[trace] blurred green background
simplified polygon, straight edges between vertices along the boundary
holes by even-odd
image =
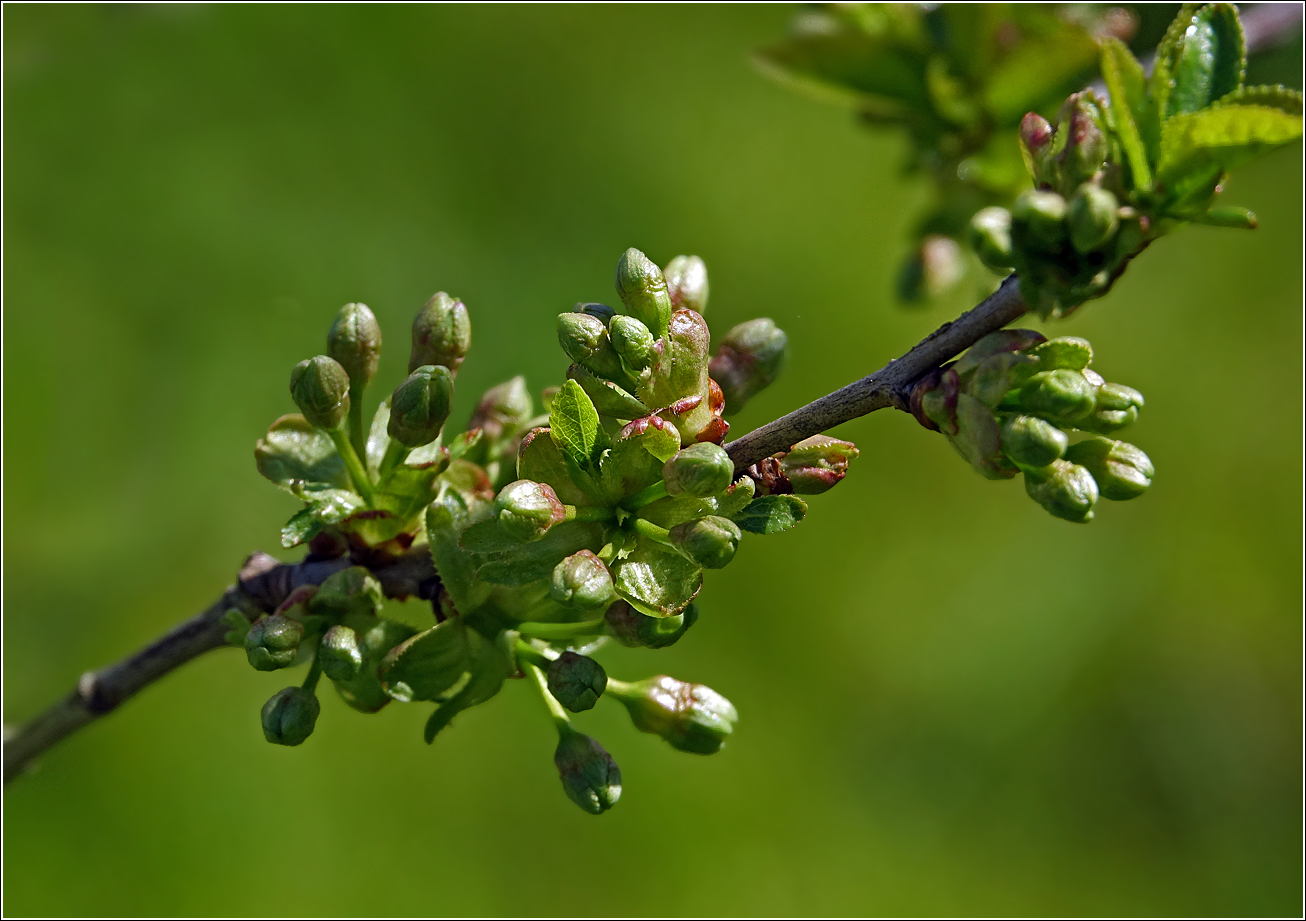
[[[316,735],[297,750],[266,745],[257,711],[287,677],[252,672],[234,649],[192,663],[57,749],[4,793],[5,912],[18,915],[1299,914],[1301,907],[1302,150],[1297,144],[1235,175],[1224,198],[1261,216],[1256,233],[1194,227],[1154,245],[1107,298],[1048,328],[1092,339],[1103,374],[1144,391],[1148,408],[1131,434],[1160,470],[1145,498],[1104,507],[1087,528],[1051,519],[1014,482],[987,483],[906,414],[882,412],[842,427],[863,449],[851,476],[791,535],[751,540],[729,570],[710,574],[695,631],[668,651],[610,650],[601,659],[620,678],[664,672],[710,684],[736,702],[743,719],[725,752],[709,759],[676,753],[607,704],[578,719],[622,764],[626,794],[613,812],[594,819],[564,799],[551,760],[553,730],[523,682],[463,717],[429,749],[420,738],[427,707],[395,705],[366,719],[326,692]],[[662,262],[684,251],[708,260],[715,330],[763,314],[790,333],[790,364],[780,383],[734,420],[737,434],[875,369],[951,316],[945,308],[906,312],[892,301],[892,279],[927,187],[899,173],[904,141],[768,83],[746,56],[784,33],[792,7],[5,6],[4,13],[4,721],[19,724],[68,690],[81,672],[125,655],[214,599],[254,547],[277,551],[278,528],[297,504],[256,475],[250,451],[268,422],[292,408],[285,386],[293,362],[320,351],[334,310],[351,299],[371,304],[390,339],[379,390],[400,378],[411,314],[437,288],[460,295],[473,311],[474,349],[459,378],[461,422],[481,389],[523,370],[536,392],[563,377],[553,318],[577,300],[609,300],[616,257],[633,244]],[[1300,50],[1275,57],[1292,80]]]

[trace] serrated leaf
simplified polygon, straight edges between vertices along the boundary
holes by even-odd
[[[702,586],[702,568],[664,545],[639,537],[633,551],[625,559],[615,562],[612,568],[615,589],[624,599],[640,611],[654,617],[665,617],[680,613],[693,600]]]
[[[1150,191],[1152,187],[1152,173],[1147,150],[1138,122],[1139,118],[1155,120],[1155,109],[1146,105],[1146,80],[1142,67],[1125,45],[1117,39],[1109,37],[1102,41],[1101,71],[1110,95],[1110,106],[1121,145],[1129,164],[1135,189]]]
[[[1173,27],[1182,25],[1182,34],[1173,35],[1168,31],[1164,57],[1173,83],[1164,111],[1167,119],[1178,114],[1197,112],[1241,86],[1245,66],[1245,44],[1241,24],[1235,7],[1228,3],[1206,4],[1186,17],[1182,12]]]
[[[435,567],[457,610],[467,616],[485,602],[491,587],[480,583],[476,576],[476,559],[459,546],[460,531],[467,526],[466,511],[456,496],[446,495],[430,505],[425,516],[430,550]]]
[[[290,548],[310,540],[321,531],[323,524],[310,506],[301,510],[293,515],[282,528],[280,534],[281,543],[283,547]]]
[[[472,553],[492,553],[518,549],[526,542],[506,532],[497,518],[490,518],[470,525],[460,534],[459,545],[466,551]]]
[[[602,452],[607,446],[607,437],[600,424],[598,414],[592,401],[576,381],[568,380],[562,387],[552,402],[550,414],[550,436],[566,458],[583,471],[590,474],[597,473]]]
[[[499,692],[505,679],[515,672],[515,668],[511,656],[506,650],[508,635],[502,634],[494,641],[482,640],[477,633],[468,633],[477,639],[472,642],[472,661],[469,680],[460,690],[436,709],[428,720],[424,729],[424,740],[430,745],[440,731],[447,726],[458,713],[489,700]]]
[[[456,618],[443,622],[402,642],[387,653],[380,666],[380,675],[384,689],[393,698],[402,702],[417,700],[434,700],[455,686],[472,667],[472,660],[469,637],[475,637]]]
[[[259,473],[282,488],[289,489],[297,483],[318,487],[349,488],[350,481],[342,459],[338,455],[329,435],[313,426],[300,414],[290,414],[278,418],[269,429],[266,435],[256,443],[255,453],[256,465]]]
[[[326,525],[339,524],[365,505],[361,497],[349,490],[341,489],[322,489],[312,490],[296,487],[293,491],[295,495],[308,503],[307,507],[294,515],[282,529],[281,538],[283,546],[292,547],[311,539]]]
[[[550,429],[546,427],[530,430],[523,439],[517,461],[517,474],[519,478],[548,484],[553,488],[560,501],[567,505],[590,506],[602,501],[598,486],[586,475],[573,465],[569,466],[560,449],[551,436]],[[577,484],[577,480],[594,490],[593,496]]]
[[[724,493],[717,497],[717,509],[715,513],[720,516],[732,519],[749,505],[753,501],[755,494],[755,484],[753,480],[745,475],[731,484]]]
[[[1264,85],[1249,87],[1241,87],[1216,101],[1213,106],[1236,105],[1252,105],[1278,109],[1291,115],[1301,116],[1303,112],[1303,95],[1301,91],[1289,89],[1281,85]]]
[[[598,413],[618,419],[628,420],[647,415],[649,410],[644,404],[615,383],[599,377],[580,365],[574,364],[568,369],[567,378],[576,381],[590,398]]]
[[[1176,197],[1175,188],[1191,175],[1209,173],[1214,166],[1223,171],[1229,171],[1260,155],[1302,137],[1303,117],[1279,108],[1257,105],[1227,104],[1168,119],[1163,126],[1161,166],[1158,172],[1158,183],[1165,187],[1172,201]]]
[[[570,521],[554,526],[541,539],[521,544],[510,550],[493,554],[477,569],[477,576],[482,582],[511,586],[522,585],[550,576],[555,566],[567,556],[586,548],[596,552],[603,546],[603,526],[594,522]]]
[[[741,512],[731,518],[741,529],[754,533],[766,535],[778,533],[791,529],[806,516],[807,508],[806,503],[796,495],[770,495],[756,498]]]
[[[612,447],[604,456],[601,463],[601,481],[608,500],[614,504],[662,479],[663,465],[680,450],[680,436],[674,425],[654,415],[635,421],[625,426],[612,443]]]
[[[435,497],[435,481],[449,464],[449,453],[441,448],[436,460],[419,466],[409,462],[398,465],[390,470],[376,489],[376,507],[392,512],[405,522],[420,513]]]

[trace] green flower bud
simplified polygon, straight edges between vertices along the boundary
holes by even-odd
[[[670,261],[664,269],[664,275],[673,309],[691,309],[702,315],[705,311],[709,293],[707,270],[704,262],[700,257],[681,255]]]
[[[1078,523],[1085,523],[1093,519],[1093,507],[1099,497],[1098,486],[1091,473],[1084,467],[1063,459],[1054,461],[1049,467],[1025,471],[1025,486],[1027,494],[1051,514],[1059,518]]]
[[[1119,225],[1118,214],[1118,201],[1113,194],[1094,183],[1089,182],[1081,185],[1069,202],[1067,218],[1071,241],[1076,250],[1082,253],[1089,253],[1101,247],[1114,236]]]
[[[321,585],[311,600],[312,612],[337,618],[349,615],[375,615],[384,604],[384,594],[379,582],[365,566],[353,566],[329,576]]]
[[[561,705],[571,712],[581,712],[593,708],[606,687],[608,679],[603,667],[592,658],[566,650],[561,656],[550,665],[547,672],[548,690]]]
[[[609,607],[605,615],[606,624],[614,638],[624,646],[633,647],[661,648],[672,645],[680,639],[696,621],[699,615],[695,604],[690,603],[681,614],[665,617],[653,617],[638,611],[625,601],[617,601]]]
[[[541,538],[551,528],[565,519],[565,509],[552,487],[546,484],[524,479],[512,482],[503,488],[494,500],[493,511],[504,531],[518,540],[531,541]]]
[[[1101,170],[1108,153],[1108,142],[1102,128],[1102,112],[1091,90],[1073,94],[1067,98],[1061,109],[1057,131],[1058,135],[1065,134],[1065,143],[1058,158],[1065,190],[1073,188],[1090,179]]]
[[[639,320],[658,338],[666,334],[672,310],[672,305],[665,278],[661,270],[638,249],[630,248],[622,256],[617,265],[615,281],[617,291],[629,315]]]
[[[1028,190],[1018,197],[1011,211],[1013,226],[1023,228],[1031,238],[1044,248],[1054,250],[1061,245],[1065,238],[1066,230],[1065,222],[1068,206],[1064,198],[1052,191]]]
[[[780,458],[780,470],[789,481],[795,494],[806,495],[822,494],[832,488],[846,476],[849,463],[858,457],[859,452],[854,444],[827,436],[819,435],[802,440]]]
[[[573,313],[586,314],[599,320],[606,326],[618,314],[611,306],[594,302],[576,303],[573,309]]]
[[[550,595],[557,602],[579,610],[593,609],[610,604],[613,598],[613,585],[611,575],[607,567],[597,555],[588,550],[582,550],[564,559],[554,568],[550,588]]]
[[[770,318],[758,318],[736,326],[730,330],[721,342],[709,365],[710,378],[718,382],[723,392],[727,412],[738,412],[750,398],[774,382],[781,370],[784,363],[787,337]]]
[[[742,534],[738,526],[731,520],[718,516],[706,516],[699,519],[679,524],[670,529],[669,539],[674,546],[690,559],[707,569],[721,569],[730,563],[735,554]]]
[[[1092,474],[1102,497],[1117,501],[1132,499],[1142,494],[1151,484],[1151,479],[1154,475],[1154,466],[1146,454],[1131,444],[1095,435],[1091,435],[1066,450],[1066,459],[1085,468]]]
[[[597,815],[612,807],[619,800],[621,793],[621,777],[619,768],[609,754],[592,738],[574,731],[567,731],[562,736],[555,751],[554,760],[567,796],[585,811]]]
[[[609,326],[609,334],[613,347],[622,360],[633,370],[640,370],[648,366],[652,360],[656,341],[651,333],[643,323],[633,317],[618,315],[613,318]]]
[[[981,209],[972,217],[969,230],[970,243],[981,261],[988,267],[997,271],[1008,271],[1013,265],[1011,233],[1012,214],[1005,208],[994,206]]]
[[[1068,436],[1060,429],[1051,423],[1037,417],[1028,415],[1014,415],[1006,418],[1001,425],[1001,445],[1003,453],[1014,462],[1025,467],[1045,467],[1064,455],[1068,444]]]
[[[1039,373],[1032,376],[1019,390],[1018,403],[1020,408],[1054,422],[1072,423],[1085,417],[1094,410],[1096,403],[1096,388],[1079,372],[1063,369],[1058,369]]]
[[[301,641],[304,635],[304,626],[298,621],[281,614],[271,614],[260,619],[253,624],[246,636],[244,645],[250,665],[259,671],[270,671],[287,667],[293,664]]]
[[[1057,337],[1039,343],[1030,349],[1028,354],[1037,360],[1037,367],[1043,370],[1065,369],[1077,371],[1082,371],[1087,368],[1093,357],[1091,345],[1087,340],[1076,337]]]
[[[469,423],[469,429],[481,429],[483,438],[492,443],[514,433],[532,417],[534,405],[523,376],[519,375],[510,380],[490,388],[481,397]]]
[[[363,666],[365,652],[357,634],[352,628],[342,625],[335,625],[328,629],[320,641],[317,655],[324,674],[334,681],[350,681],[358,676]]]
[[[620,381],[624,379],[620,358],[611,341],[607,327],[598,319],[587,314],[575,313],[558,314],[557,323],[558,340],[564,352],[573,360],[602,378]]]
[[[1090,418],[1082,423],[1078,427],[1104,434],[1108,434],[1132,424],[1136,421],[1140,410],[1144,404],[1144,398],[1140,392],[1124,385],[1111,383],[1103,383],[1097,387],[1096,398],[1096,409]]]
[[[339,363],[346,371],[353,387],[360,388],[369,384],[376,372],[382,344],[381,330],[373,313],[364,303],[350,303],[341,308],[328,333],[328,355]]]
[[[269,743],[291,746],[299,745],[306,740],[313,731],[321,707],[314,694],[299,687],[287,687],[273,695],[262,708],[261,719],[264,736]]]
[[[410,449],[428,444],[438,437],[449,414],[453,395],[453,374],[446,366],[428,364],[417,368],[395,389],[390,402],[390,414],[387,431],[391,438]]]
[[[721,492],[729,486],[733,477],[733,463],[723,447],[709,443],[696,443],[683,448],[667,461],[663,468],[663,475],[669,495],[687,494],[696,497],[708,497]]]
[[[310,424],[323,429],[335,429],[343,422],[349,410],[349,378],[344,368],[335,360],[327,356],[321,355],[298,363],[292,371],[290,386],[292,398]]]
[[[634,724],[639,730],[660,736],[674,748],[690,753],[711,754],[720,750],[733,729],[739,715],[731,702],[705,685],[683,682],[665,675],[661,675],[643,681],[630,683],[609,681],[609,693],[616,695],[626,707]]]
[[[443,366],[455,375],[470,348],[471,341],[470,322],[466,306],[459,300],[443,292],[438,292],[430,298],[418,313],[412,326],[412,347],[409,364],[410,373],[425,365]]]

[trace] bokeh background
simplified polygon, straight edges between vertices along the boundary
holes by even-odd
[[[594,819],[564,799],[551,760],[553,730],[523,682],[459,720],[429,749],[420,738],[427,707],[396,705],[365,719],[327,692],[315,736],[295,750],[262,741],[257,711],[286,675],[253,673],[234,649],[194,662],[64,744],[4,793],[4,911],[19,915],[1298,914],[1301,910],[1302,149],[1297,144],[1237,174],[1225,197],[1261,216],[1256,233],[1194,227],[1154,245],[1108,297],[1047,328],[1092,339],[1102,373],[1144,391],[1148,408],[1130,434],[1160,469],[1145,498],[1104,507],[1086,528],[1051,519],[1014,482],[987,483],[905,414],[882,412],[842,427],[863,451],[850,477],[792,534],[748,541],[732,567],[710,575],[697,627],[671,650],[606,652],[608,671],[627,678],[662,672],[709,683],[736,702],[743,717],[725,752],[708,759],[676,753],[606,703],[578,719],[622,764],[626,793],[614,811]],[[67,691],[81,672],[123,656],[213,600],[253,548],[277,549],[278,528],[297,504],[256,475],[250,450],[269,421],[289,409],[288,369],[321,348],[334,310],[351,299],[372,305],[391,344],[379,377],[385,391],[402,375],[410,316],[438,288],[460,295],[473,311],[474,349],[459,378],[461,422],[481,389],[522,370],[536,391],[561,379],[566,363],[554,342],[554,315],[579,300],[609,300],[614,261],[631,244],[662,262],[683,251],[706,258],[714,290],[707,320],[720,332],[753,315],[773,316],[791,335],[790,364],[780,383],[735,419],[739,433],[877,368],[950,316],[945,307],[908,312],[892,301],[893,277],[927,186],[900,173],[904,139],[860,128],[848,112],[794,95],[757,75],[747,54],[785,33],[791,7],[6,6],[4,10],[4,721],[18,724]],[[1250,80],[1300,82],[1300,43],[1254,64]]]

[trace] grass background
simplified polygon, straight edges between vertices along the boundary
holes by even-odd
[[[743,719],[725,752],[708,760],[675,753],[606,704],[579,720],[622,764],[626,794],[617,809],[595,820],[562,797],[551,761],[552,730],[526,686],[515,682],[426,748],[419,735],[427,708],[395,705],[366,719],[326,693],[316,735],[297,750],[263,743],[257,710],[287,676],[252,673],[235,650],[196,661],[63,745],[4,794],[5,912],[17,915],[1295,914],[1301,910],[1302,150],[1297,144],[1237,174],[1224,197],[1259,213],[1257,233],[1193,227],[1152,247],[1107,298],[1046,329],[1091,338],[1105,376],[1142,389],[1149,404],[1130,436],[1157,462],[1156,486],[1137,503],[1106,504],[1088,528],[1052,520],[1013,483],[986,483],[906,415],[883,412],[842,427],[863,452],[850,477],[793,534],[749,541],[732,567],[710,576],[695,631],[668,651],[612,650],[602,660],[622,678],[662,671],[711,684],[737,703]],[[790,333],[790,366],[734,423],[742,432],[874,369],[950,317],[946,307],[908,312],[892,302],[892,281],[927,186],[901,174],[902,138],[861,129],[847,113],[785,92],[749,68],[747,53],[784,33],[791,7],[544,7],[6,6],[4,14],[4,721],[19,724],[71,687],[80,673],[126,654],[211,601],[254,547],[276,550],[278,529],[297,504],[256,476],[250,450],[268,422],[291,407],[284,385],[291,365],[320,350],[334,310],[351,299],[369,303],[390,339],[379,381],[399,380],[411,314],[437,288],[462,296],[472,311],[475,347],[459,378],[459,423],[483,388],[522,370],[536,392],[563,376],[552,318],[578,300],[609,300],[614,262],[632,244],[663,262],[681,251],[702,254],[712,271],[714,329],[766,314]],[[1301,48],[1272,59],[1293,80]]]

